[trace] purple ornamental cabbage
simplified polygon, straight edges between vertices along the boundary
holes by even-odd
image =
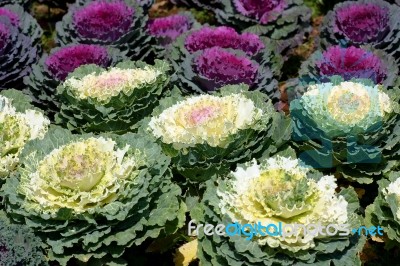
[[[274,20],[278,15],[280,13],[287,7],[287,2],[280,0],[261,1],[249,0],[234,0],[233,3],[237,11],[241,14],[247,17],[257,20],[261,24],[265,25]]]
[[[185,48],[191,53],[213,47],[229,48],[241,50],[249,55],[253,55],[258,53],[265,48],[265,45],[259,36],[255,34],[251,33],[245,33],[239,34],[232,28],[224,26],[213,28],[205,26],[197,31],[195,31],[188,35],[185,40]]]
[[[187,56],[182,64],[181,70],[176,73],[177,82],[184,93],[211,93],[226,85],[234,85],[242,83],[249,85],[250,89],[264,92],[271,100],[276,101],[279,97],[279,93],[277,87],[277,80],[269,66],[269,55],[266,53],[266,57],[261,60],[256,61],[249,57],[243,52],[239,50],[229,49],[218,47],[213,47],[204,50],[200,50]]]
[[[24,79],[24,82],[27,86],[26,93],[30,95],[33,99],[33,104],[46,111],[51,118],[56,110],[57,111],[59,107],[59,103],[55,96],[55,91],[58,85],[71,73],[77,68],[83,65],[94,64],[103,67],[112,66],[126,58],[119,50],[111,48],[106,48],[98,45],[78,44],[73,44],[67,46],[51,50],[50,54],[44,56],[40,59],[39,63],[33,66],[32,74]]]
[[[43,32],[40,26],[34,18],[28,13],[24,10],[22,6],[14,4],[15,5],[5,5],[0,8],[0,17],[2,16],[7,17],[10,21],[12,25],[18,27],[23,34],[30,37],[35,45],[40,43]]]
[[[37,62],[38,58],[38,48],[34,44],[32,39],[21,32],[18,27],[13,25],[8,17],[4,16],[0,16],[0,88],[13,88],[20,89],[22,86],[22,81],[23,77],[29,75],[31,71],[31,65]]]
[[[279,52],[285,55],[291,52],[291,48],[296,47],[302,43],[305,37],[311,30],[310,19],[311,21],[311,10],[303,4],[303,0],[221,0],[221,7],[214,10],[218,21],[222,24],[231,26],[240,30],[256,33],[260,35],[265,36],[277,41],[279,45]]]
[[[267,38],[251,33],[244,33],[240,34],[232,28],[223,26],[219,27],[205,26],[201,28],[192,30],[180,36],[172,45],[171,53],[166,57],[171,61],[176,74],[173,79],[177,82],[181,90],[186,93],[193,93],[212,92],[225,85],[236,84],[243,82],[250,86],[250,90],[260,90],[268,94],[269,97],[274,98],[278,96],[276,87],[277,81],[280,77],[283,60],[278,52],[274,42],[270,42]]]
[[[165,17],[157,18],[150,20],[147,26],[147,30],[149,34],[155,38],[160,46],[165,47],[169,45],[173,42],[182,34],[190,30],[195,27],[198,27],[198,23],[195,19],[190,12],[183,12],[178,14],[172,15]]]
[[[257,75],[259,64],[251,61],[251,60],[244,56],[236,56],[235,54],[223,49],[219,47],[213,47],[202,51],[194,60],[194,64],[198,77],[200,83],[205,87],[207,91],[212,91],[219,87],[222,87],[227,84],[234,85],[244,83],[250,86],[253,85]]]
[[[348,1],[335,5],[334,9],[326,15],[321,26],[321,39],[320,46],[324,49],[329,46],[333,45],[350,46],[370,45],[378,49],[384,50],[390,54],[395,54],[396,60],[400,55],[396,55],[400,42],[400,34],[398,30],[400,27],[400,7],[381,0],[362,0],[360,1]]]
[[[133,59],[140,59],[145,58],[150,54],[153,38],[146,33],[147,15],[143,15],[143,9],[133,0],[100,0],[86,3],[82,6],[76,5],[72,6],[62,20],[56,24],[57,34],[57,44],[64,45],[71,43],[77,43],[107,45],[119,49]]]
[[[383,64],[382,60],[376,55],[368,51],[361,48],[357,48],[352,46],[348,48],[343,48],[336,46],[330,48],[324,52],[321,59],[316,62],[316,68],[319,69],[320,75],[327,76],[340,75],[346,80],[350,80],[353,78],[365,78],[373,80],[376,84],[381,84],[386,78],[388,70]]]
[[[310,83],[329,82],[330,77],[337,75],[342,77],[345,81],[349,81],[353,79],[367,79],[371,80],[376,84],[382,84],[388,88],[400,86],[400,78],[398,78],[399,68],[396,64],[395,60],[392,56],[381,50],[378,50],[368,46],[357,47],[351,46],[347,48],[338,46],[331,46],[325,51],[318,50],[312,54],[308,60],[303,63],[299,72],[300,79],[291,86],[295,88],[295,97],[301,96]]]

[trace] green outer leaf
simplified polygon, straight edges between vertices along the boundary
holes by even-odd
[[[31,109],[40,110],[31,105],[31,98],[20,91],[13,89],[7,89],[9,90],[4,90],[0,91],[0,95],[1,95],[8,98],[8,99],[12,100],[12,104],[15,108],[17,112],[24,112],[27,110]]]
[[[4,212],[0,210],[0,233],[1,231],[0,240],[0,265],[14,265],[35,266],[39,265],[43,266],[48,265],[42,249],[42,244],[39,238],[34,235],[33,231],[24,225],[18,225],[10,224]]]
[[[365,224],[368,226],[375,226],[380,225],[384,230],[384,232],[390,240],[396,241],[396,244],[400,243],[400,221],[395,214],[400,207],[399,201],[394,194],[388,195],[387,201],[382,193],[382,190],[387,187],[390,183],[395,181],[399,176],[400,172],[394,171],[389,174],[385,176],[389,179],[382,179],[378,181],[379,187],[378,195],[375,199],[373,203],[366,208],[365,215]]]

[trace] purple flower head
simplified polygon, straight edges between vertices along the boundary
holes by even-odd
[[[229,48],[241,50],[249,55],[253,55],[257,53],[265,47],[258,35],[251,33],[247,33],[239,34],[232,28],[224,26],[214,28],[208,27],[204,27],[199,30],[195,31],[188,36],[185,41],[185,48],[191,53],[213,47]]]
[[[254,82],[257,75],[259,65],[244,57],[237,56],[219,47],[215,47],[204,50],[201,54],[195,58],[195,65],[198,73],[208,79],[214,81],[210,85],[208,80],[204,84],[208,90],[212,90],[216,87],[224,85],[245,83],[251,86]]]
[[[167,45],[174,41],[178,37],[183,33],[191,29],[192,23],[190,20],[190,18],[184,15],[176,14],[178,15],[172,15],[167,17],[159,18],[154,19],[149,22],[148,26],[148,30],[151,35],[162,40],[162,45]]]
[[[372,3],[353,3],[350,5],[346,5],[336,10],[336,25],[334,30],[341,33],[354,42],[362,42],[364,43],[379,40],[383,34],[385,34],[389,29],[389,9]]]
[[[340,75],[346,80],[350,80],[353,78],[367,78],[381,84],[386,78],[387,70],[382,63],[380,58],[371,52],[363,49],[352,46],[348,48],[342,48],[338,46],[334,46],[327,49],[323,54],[323,58],[316,63],[321,75],[331,76],[336,75]]]
[[[6,24],[0,23],[0,55],[1,55],[8,44],[9,42],[10,32]]]
[[[66,77],[79,66],[87,64],[95,64],[103,67],[107,67],[110,63],[110,57],[106,48],[96,45],[81,44],[77,44],[72,46],[64,47],[58,50],[47,58],[45,62],[45,65],[53,77],[59,80],[65,80]]]
[[[122,1],[117,1],[112,2],[98,1],[92,2],[85,6],[76,10],[73,15],[73,22],[79,35],[85,38],[92,38],[107,41],[115,41],[125,34],[129,29],[133,21],[134,10]]]
[[[20,19],[18,15],[10,10],[6,8],[2,7],[1,9],[0,7],[0,16],[4,16],[8,18],[10,21],[12,25],[17,26],[19,25]]]
[[[286,8],[287,4],[285,0],[233,0],[234,4],[238,12],[245,16],[258,20],[262,24],[267,24],[271,19],[273,14],[279,13]]]

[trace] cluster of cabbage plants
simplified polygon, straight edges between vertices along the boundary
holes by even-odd
[[[366,249],[377,248],[394,255],[400,248],[400,5],[396,0],[320,1],[314,4],[328,8],[319,29],[310,27],[319,20],[303,0],[172,0],[155,4],[155,0],[57,0],[17,1],[2,0],[0,4],[0,266],[33,265],[173,265],[179,266],[198,265],[284,265],[357,266],[370,262]],[[208,225],[243,226],[239,231],[209,234]],[[46,5],[49,17],[58,12],[53,23],[36,15]],[[363,225],[380,230],[378,235],[359,230]],[[304,49],[310,50],[300,64],[295,62]],[[195,224],[198,230],[192,235],[186,230]],[[165,17],[162,8],[172,7]],[[315,224],[319,232],[308,229]]]

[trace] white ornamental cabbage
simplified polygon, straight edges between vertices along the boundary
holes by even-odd
[[[27,97],[20,92],[14,90],[2,91],[2,95],[0,95],[0,181],[8,176],[16,167],[19,161],[19,156],[26,143],[30,140],[43,138],[44,134],[47,132],[50,121],[40,112],[34,109],[29,103]],[[15,100],[18,108],[18,110],[13,104]]]
[[[121,258],[126,248],[139,246],[146,240],[163,237],[173,233],[184,223],[186,207],[180,199],[181,191],[179,187],[171,182],[171,172],[168,167],[170,159],[162,153],[160,147],[143,136],[130,133],[120,136],[110,134],[102,136],[86,135],[72,135],[69,131],[55,127],[49,130],[43,139],[29,142],[21,155],[21,164],[17,170],[17,174],[10,177],[3,186],[1,194],[4,200],[4,208],[11,222],[17,224],[27,224],[44,243],[49,261],[56,261],[62,265],[67,265],[72,258],[82,262],[90,261],[98,263],[126,265]]]
[[[337,185],[333,176],[323,176],[318,180],[307,176],[310,169],[299,165],[299,160],[277,156],[265,160],[260,166],[255,160],[243,167],[239,167],[231,175],[232,180],[229,186],[229,190],[218,190],[218,194],[221,198],[219,205],[222,214],[228,214],[234,222],[256,224],[260,222],[264,224],[283,222],[282,224],[320,224],[326,226],[330,224],[346,224],[348,220],[348,215],[347,211],[348,203],[342,195],[336,195]],[[266,244],[273,248],[279,247],[294,252],[315,247],[315,237],[311,235],[305,235],[302,230],[298,230],[297,234],[289,237],[260,237],[257,242],[262,245]]]
[[[201,95],[185,97],[174,95],[161,101],[160,107],[156,108],[146,128],[146,133],[152,135],[163,146],[164,152],[173,158],[172,162],[181,175],[195,182],[207,180],[216,173],[226,173],[232,165],[254,158],[260,157],[263,153],[270,154],[277,152],[290,137],[291,132],[290,121],[283,113],[276,112],[271,102],[264,93],[249,90],[248,86],[242,84],[222,87],[219,92],[212,95]]]
[[[191,211],[192,218],[196,220],[198,224],[210,223],[214,225],[221,224],[227,225],[234,224],[256,226],[260,223],[263,227],[272,224],[283,231],[277,235],[262,235],[253,230],[253,235],[249,239],[249,234],[242,233],[234,235],[206,235],[200,231],[198,256],[202,265],[330,265],[361,265],[361,261],[356,256],[364,244],[363,237],[351,234],[350,230],[360,225],[360,219],[356,213],[359,205],[356,193],[351,189],[342,189],[338,194],[336,181],[333,176],[325,176],[303,164],[300,160],[286,157],[294,151],[286,150],[284,156],[278,155],[264,159],[259,163],[255,160],[238,166],[236,170],[228,175],[206,182],[206,191],[200,204]],[[327,227],[332,224],[338,228],[332,235],[316,233],[316,226]],[[350,235],[338,235],[346,226],[349,230]],[[302,229],[313,224],[308,234]],[[278,233],[274,228],[270,226],[269,233]],[[246,228],[246,232],[250,233],[251,228]],[[296,231],[295,225],[299,226]],[[229,232],[233,232],[230,227]]]

